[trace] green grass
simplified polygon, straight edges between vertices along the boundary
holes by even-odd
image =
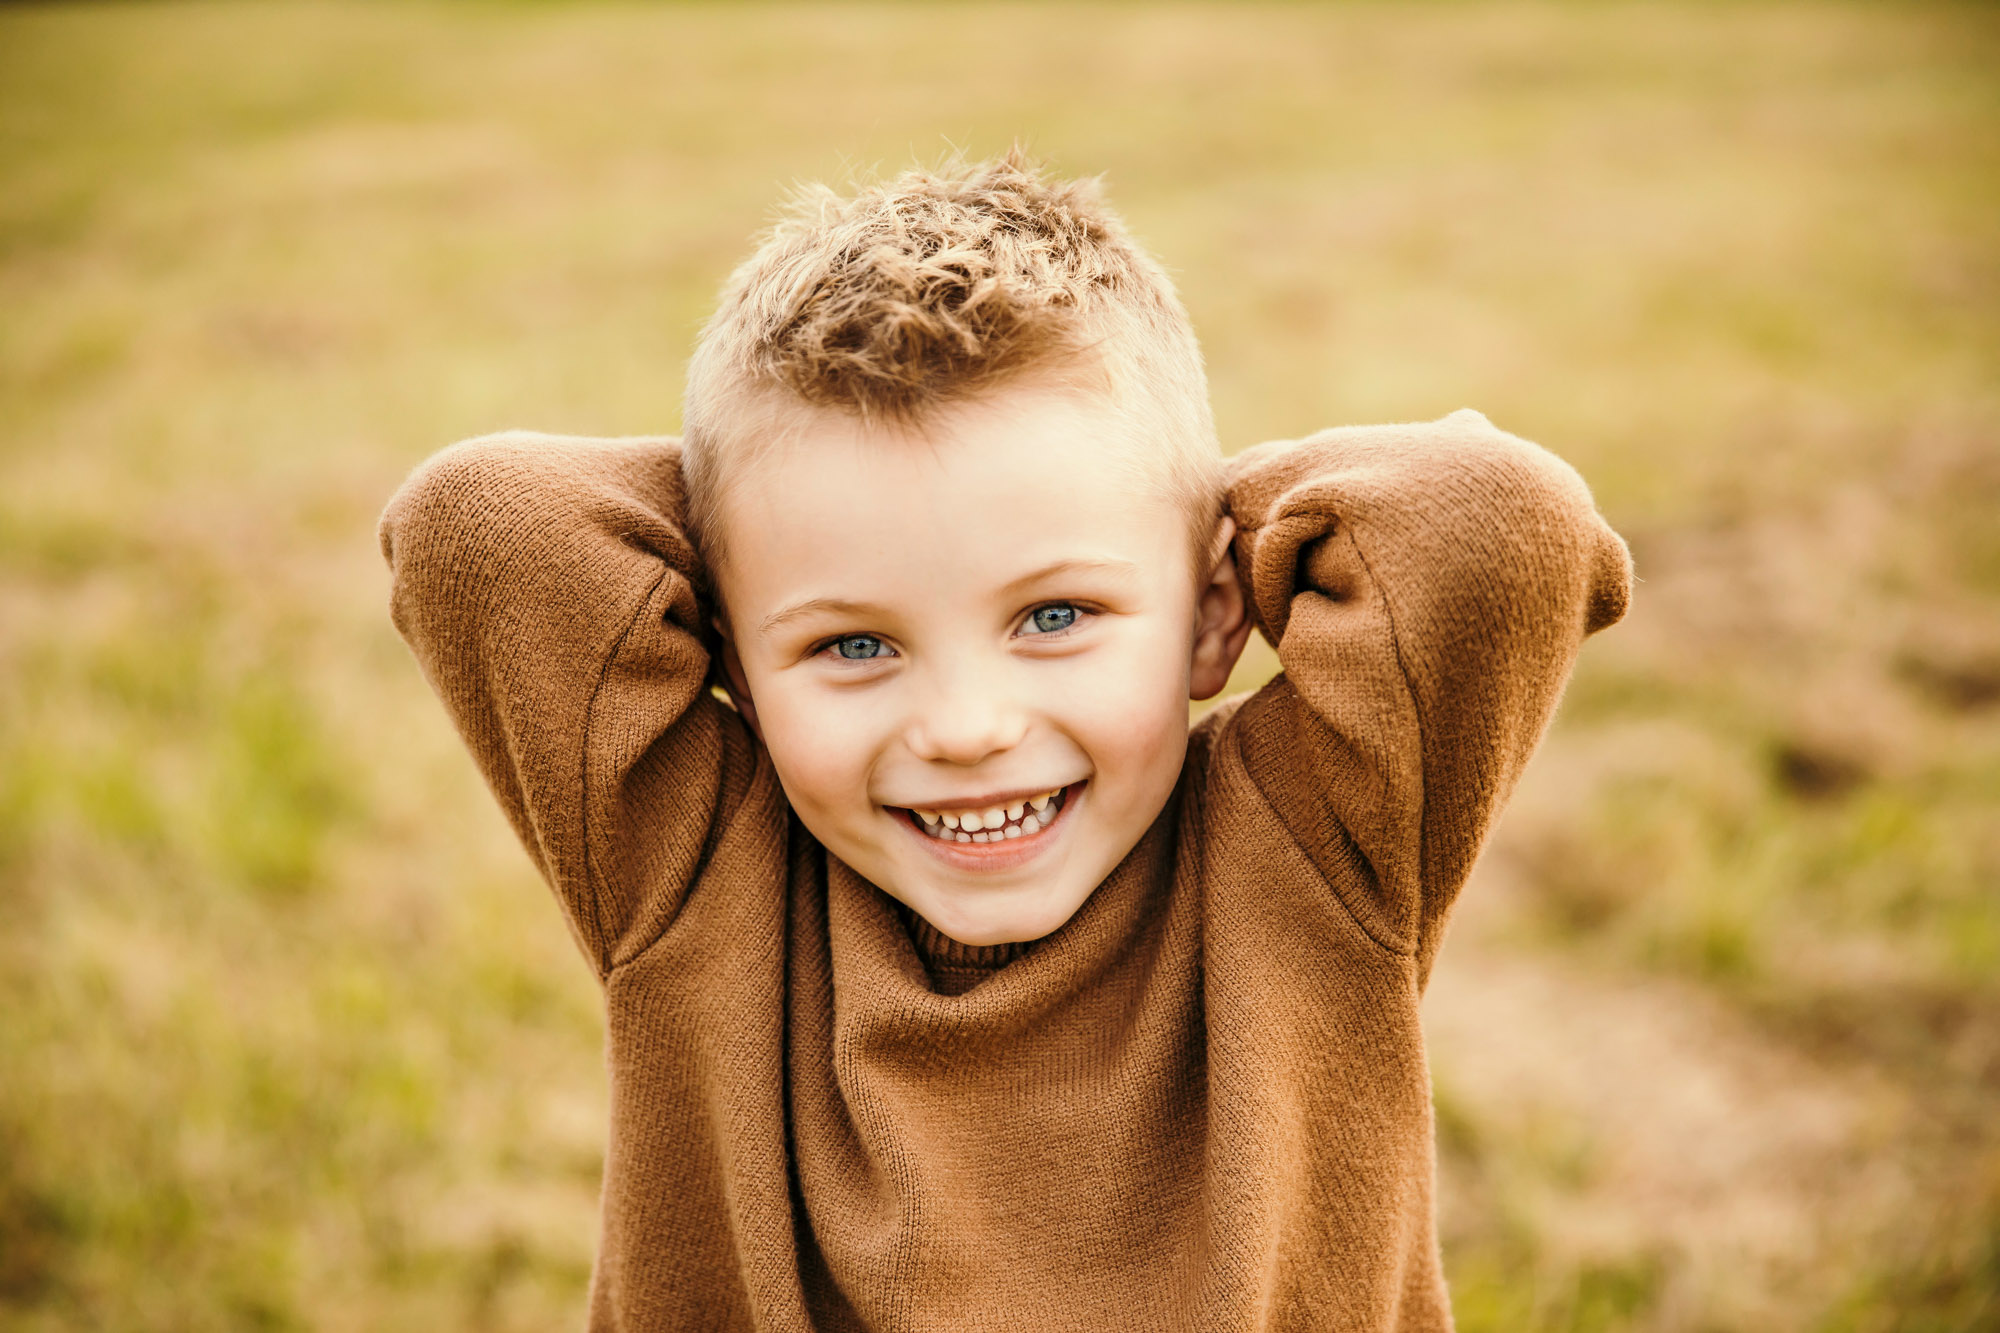
[[[1820,1209],[1784,1264],[1695,1249],[1620,1179],[1621,1127],[1457,1092],[1472,1073],[1439,1056],[1446,1260],[1467,1330],[1977,1330],[1996,1318],[2000,1099],[2000,349],[2000,19],[1977,5],[1681,3],[1255,6],[14,5],[0,15],[0,1070],[0,1328],[537,1329],[580,1319],[603,1138],[596,991],[387,620],[373,516],[409,465],[451,439],[511,426],[608,435],[674,428],[683,362],[715,289],[787,182],[1026,142],[1066,171],[1093,172],[1177,275],[1204,341],[1230,446],[1345,421],[1431,418],[1468,403],[1573,459],[1635,548],[1642,578],[1632,620],[1594,645],[1472,897],[1496,906],[1446,947],[1441,969],[1495,960],[1698,998],[1779,1066],[1866,1090],[1853,1169],[1906,1181],[1880,1208]]]

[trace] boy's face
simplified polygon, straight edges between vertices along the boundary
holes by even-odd
[[[734,697],[766,744],[789,800],[805,825],[833,854],[956,940],[976,945],[1040,938],[1062,925],[1140,838],[1171,796],[1185,755],[1188,699],[1218,692],[1249,631],[1233,565],[1225,554],[1195,577],[1185,509],[1148,478],[1144,440],[1111,401],[1052,391],[1017,389],[941,415],[918,434],[869,427],[841,413],[811,412],[787,439],[732,478],[721,511],[727,555],[718,574],[728,619],[724,664]]]

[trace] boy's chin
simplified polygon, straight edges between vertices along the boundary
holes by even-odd
[[[919,892],[894,894],[935,929],[963,946],[982,947],[1029,942],[1051,935],[1075,915],[1088,893],[1071,902],[1066,894],[1057,899],[1039,893],[1033,901],[1011,903],[1002,901],[971,903],[952,902],[957,895]]]

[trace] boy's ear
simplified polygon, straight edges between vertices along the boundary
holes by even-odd
[[[754,703],[739,656],[725,624],[718,618],[713,622],[719,639],[718,656],[720,683],[738,712],[759,741],[763,740]]]
[[[1233,517],[1221,517],[1210,550],[1210,572],[1198,598],[1191,667],[1190,697],[1199,701],[1221,693],[1246,645],[1251,628],[1246,596],[1235,562],[1232,544],[1236,529]]]

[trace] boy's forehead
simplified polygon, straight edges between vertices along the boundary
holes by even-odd
[[[968,486],[997,497],[1026,481],[1038,494],[1037,511],[1046,518],[1079,502],[1109,511],[1152,490],[1166,490],[1167,466],[1160,450],[1147,446],[1144,428],[1117,403],[1099,395],[1057,391],[1022,391],[958,404],[911,423],[874,423],[834,410],[801,408],[772,423],[758,447],[747,452],[729,488],[743,519],[866,508],[888,519],[924,520],[923,503],[964,498]]]
[[[911,427],[871,425],[835,412],[811,411],[772,435],[731,480],[721,514],[732,572],[760,586],[914,561],[933,561],[964,577],[972,561],[980,578],[1004,576],[1014,567],[1064,559],[1155,560],[1184,541],[1185,513],[1148,465],[1155,462],[1126,412],[1094,395],[1038,392],[969,403]]]

